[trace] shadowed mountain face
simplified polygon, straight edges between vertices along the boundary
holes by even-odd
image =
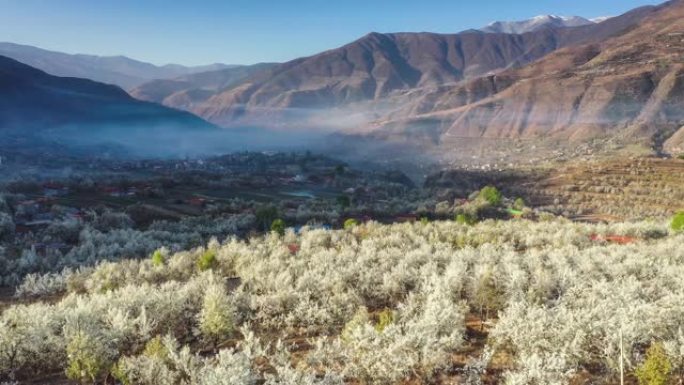
[[[181,88],[186,85],[183,81],[148,84],[134,91],[134,95],[146,100],[160,101],[166,105],[185,109],[219,125],[230,126],[248,123],[265,124],[287,122],[295,126],[320,126],[320,118],[312,119],[310,114],[319,114],[331,108],[338,109],[370,102],[370,109],[380,109],[368,115],[374,118],[385,116],[396,109],[396,98],[403,99],[407,93],[412,99],[447,86],[529,64],[561,48],[592,42],[599,42],[631,27],[653,9],[645,8],[600,23],[571,28],[547,28],[524,34],[505,34],[471,31],[450,35],[423,33],[370,34],[348,45],[312,56],[273,66],[226,87],[210,86]]]
[[[151,64],[134,60],[123,56],[105,57],[86,55],[73,55],[45,50],[30,46],[7,43],[0,43],[0,55],[8,57],[56,76],[61,76],[85,78],[104,83],[117,85],[125,89],[129,89],[154,79],[166,79],[194,73],[217,70],[231,67],[222,64],[194,67],[188,67],[177,65],[156,66]]]
[[[252,127],[232,130],[221,129],[190,113],[135,99],[118,87],[84,79],[57,77],[0,55],[0,154],[13,153],[33,154],[48,151],[65,157],[77,154],[87,156],[99,156],[103,155],[145,157],[176,157],[218,155],[236,151],[275,151],[319,148],[323,136],[309,132],[303,133],[291,132],[279,133]]]
[[[639,142],[674,152],[684,151],[684,49],[684,1],[676,0],[656,8],[636,26],[611,39],[593,44],[571,47],[558,51],[527,67],[441,89],[413,100],[406,109],[395,115],[395,119],[381,123],[381,130],[396,132],[420,125],[435,133],[444,145],[459,138],[553,138],[569,140],[582,140],[605,136]]]
[[[32,137],[48,140],[62,141],[84,145],[109,142],[123,144],[149,134],[162,133],[170,138],[181,133],[191,139],[191,134],[217,131],[216,127],[191,114],[151,103],[139,101],[131,97],[120,88],[83,79],[57,77],[5,57],[0,56],[0,136],[5,137]],[[151,141],[150,148],[154,147],[155,142]]]

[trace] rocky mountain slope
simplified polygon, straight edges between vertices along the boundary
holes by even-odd
[[[154,79],[167,79],[189,74],[223,69],[229,66],[221,64],[193,67],[189,67],[171,64],[163,66],[159,66],[131,59],[123,56],[107,57],[88,55],[74,55],[46,50],[30,46],[7,43],[0,43],[0,55],[11,58],[18,61],[56,76],[63,76],[85,78],[104,83],[117,85],[125,89],[129,89]]]
[[[395,132],[419,125],[436,134],[442,144],[460,138],[554,138],[562,140],[583,140],[605,136],[640,142],[659,149],[681,152],[684,141],[684,41],[684,0],[675,0],[667,3],[655,9],[636,26],[613,38],[605,41],[560,50],[529,66],[482,78],[424,95],[411,102],[407,108],[396,116],[403,116],[392,121],[380,123],[380,131]]]
[[[423,33],[370,34],[345,46],[316,55],[281,64],[256,73],[228,88],[215,87],[218,91],[189,92],[178,98],[165,98],[161,101],[169,106],[184,108],[217,124],[227,126],[258,122],[263,124],[288,122],[298,126],[320,126],[321,119],[311,120],[311,114],[332,116],[326,110],[344,108],[377,110],[367,115],[375,118],[384,116],[396,108],[396,98],[405,98],[403,94],[409,93],[411,98],[473,79],[529,64],[561,48],[592,42],[599,42],[632,27],[646,15],[653,11],[653,7],[644,7],[602,23],[570,28],[547,28],[523,34],[502,34],[471,31],[450,35]],[[146,92],[133,94],[147,100],[161,100],[156,96],[168,93],[147,88]],[[357,127],[367,116],[352,122]],[[358,107],[358,103],[371,103],[365,106]]]
[[[271,63],[263,63],[255,65],[239,66],[214,71],[202,72],[183,76],[171,79],[159,79],[141,85],[128,92],[133,96],[139,99],[167,105],[186,110],[191,110],[197,105],[205,101],[213,95],[238,84],[251,76],[268,70],[276,65]]]

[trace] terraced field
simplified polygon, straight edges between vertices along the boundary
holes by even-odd
[[[678,210],[684,209],[684,160],[649,158],[635,158],[626,160],[576,164],[570,165],[551,172],[545,177],[525,183],[522,188],[533,204],[574,218],[616,220],[656,217],[666,217]]]

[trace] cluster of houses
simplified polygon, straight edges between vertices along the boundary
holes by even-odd
[[[131,187],[122,187],[106,186],[101,189],[102,193],[111,197],[119,198],[132,197],[136,197],[139,192],[138,188],[133,186]]]
[[[280,153],[264,151],[265,152],[251,152],[235,153],[217,157],[204,159],[191,159],[169,160],[160,159],[125,161],[116,162],[112,161],[95,160],[89,165],[89,169],[107,170],[119,172],[152,171],[160,172],[197,171],[225,173],[233,173],[251,172],[269,169],[281,169],[295,165],[305,165],[309,167],[328,167],[333,166],[339,162],[324,157],[301,154]]]
[[[55,206],[58,198],[69,194],[69,188],[63,185],[49,181],[42,186],[42,196],[24,200],[17,202],[14,208],[14,220],[16,229],[16,233],[21,234],[32,232],[39,228],[48,226],[54,222],[60,220],[75,220],[79,221],[83,220],[83,213],[80,209],[61,205],[59,206],[59,210],[55,210]]]

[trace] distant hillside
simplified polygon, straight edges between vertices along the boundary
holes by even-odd
[[[61,76],[85,78],[108,84],[114,84],[126,89],[132,88],[154,79],[166,79],[194,73],[217,70],[232,67],[222,64],[217,64],[195,67],[188,67],[171,64],[163,66],[159,66],[135,60],[122,56],[105,57],[79,54],[75,55],[45,50],[31,46],[8,43],[0,43],[0,55],[8,57],[56,76]]]
[[[130,94],[139,99],[167,105],[186,110],[191,110],[197,105],[205,101],[215,94],[231,87],[254,75],[272,68],[277,64],[262,63],[248,66],[239,66],[213,71],[204,72],[182,76],[172,79],[165,79],[155,80],[141,85],[131,90]]]
[[[89,144],[99,142],[109,142],[122,144],[139,141],[141,146],[155,147],[177,134],[184,134],[189,141],[193,132],[213,132],[216,127],[190,114],[155,104],[136,100],[120,88],[84,79],[57,77],[0,55],[0,135],[15,137],[37,137]]]

